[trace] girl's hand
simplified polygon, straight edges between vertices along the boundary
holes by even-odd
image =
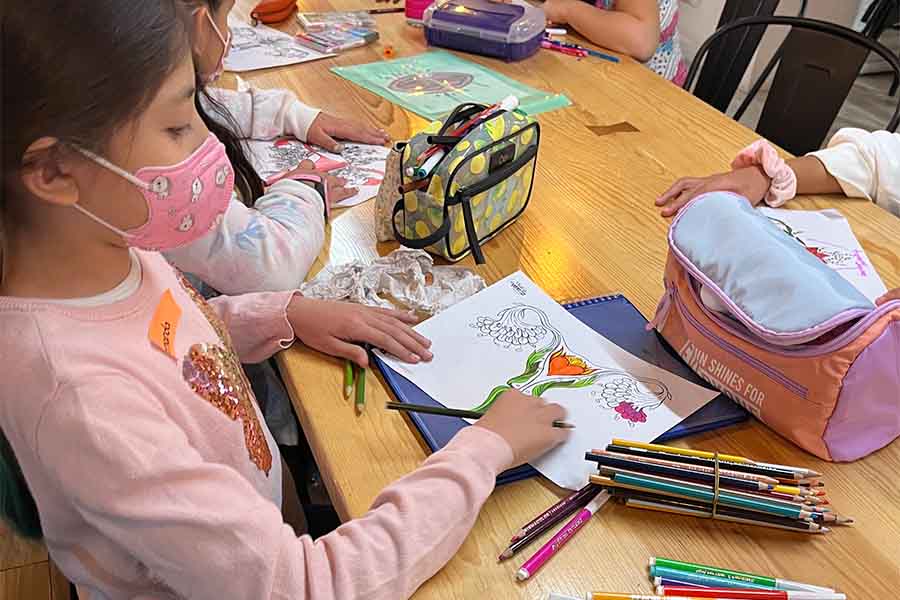
[[[514,456],[513,466],[525,463],[538,457],[564,441],[572,433],[570,429],[552,427],[553,421],[565,419],[566,413],[561,405],[549,403],[542,398],[523,394],[517,391],[507,391],[497,398],[482,418],[474,424],[489,430],[501,436],[512,448]]]
[[[353,122],[321,112],[316,118],[311,125],[307,133],[307,141],[311,143],[322,147],[329,151],[339,153],[343,147],[335,138],[373,145],[383,145],[390,141],[388,134],[384,131],[366,124]]]
[[[409,325],[417,323],[415,317],[398,311],[374,308],[343,302],[317,300],[295,295],[287,307],[287,316],[296,336],[307,346],[330,355],[348,359],[363,367],[368,367],[368,355],[360,344],[369,344],[390,354],[405,362],[412,363],[431,360],[430,341],[412,329]]]
[[[754,166],[701,178],[683,178],[678,180],[655,201],[656,206],[663,207],[660,214],[665,217],[670,217],[674,215],[686,204],[691,200],[701,194],[713,191],[728,191],[736,193],[749,199],[752,205],[757,205],[765,196],[771,184],[770,179],[761,168]]]
[[[900,288],[896,288],[887,292],[880,297],[876,299],[875,303],[879,306],[893,300],[900,300]]]
[[[323,177],[327,192],[327,199],[332,207],[343,200],[353,196],[358,192],[358,188],[347,186],[347,181],[343,178],[333,176],[317,171],[313,162],[309,160],[302,160],[298,167],[284,176],[284,179],[297,179],[296,175],[308,174],[317,175]]]
[[[547,21],[554,24],[564,25],[568,23],[568,9],[573,0],[546,0],[541,7],[545,13]]]

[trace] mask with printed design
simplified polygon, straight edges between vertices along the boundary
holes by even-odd
[[[211,133],[204,143],[184,161],[168,167],[145,167],[132,174],[91,152],[81,149],[83,154],[101,166],[121,176],[140,189],[148,208],[148,219],[142,226],[126,231],[119,229],[76,204],[75,208],[90,218],[122,236],[129,246],[146,250],[167,251],[192,243],[205,235],[219,223],[229,204],[234,189],[234,174],[224,145]]]
[[[208,9],[205,16],[212,27],[215,34],[221,42],[223,47],[221,55],[213,72],[206,75],[201,75],[201,79],[207,84],[214,82],[220,78],[225,69],[225,59],[230,49],[231,41],[231,34],[230,29],[225,37],[219,28],[212,17]]]

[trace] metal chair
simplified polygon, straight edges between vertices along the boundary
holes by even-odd
[[[765,68],[733,117],[739,119],[773,70],[777,70],[755,131],[794,154],[802,154],[820,147],[870,52],[876,52],[890,65],[895,77],[900,77],[900,59],[882,44],[846,27],[813,19],[782,16],[741,18],[720,28],[701,46],[689,70],[684,88],[690,90],[705,57],[716,42],[733,33],[750,30],[765,31],[769,25],[790,26],[790,31],[773,59]],[[894,131],[900,121],[900,102],[885,129]],[[740,80],[747,65],[737,73],[727,74]]]

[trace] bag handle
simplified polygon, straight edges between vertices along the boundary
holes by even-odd
[[[448,233],[450,228],[450,221],[448,217],[446,205],[445,206],[442,225],[434,232],[426,237],[417,239],[409,238],[400,233],[397,227],[397,214],[404,209],[403,198],[401,197],[396,203],[392,212],[391,223],[395,237],[402,245],[416,249],[423,249],[431,245],[436,243]]]

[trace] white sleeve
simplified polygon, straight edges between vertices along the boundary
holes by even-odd
[[[847,196],[867,198],[895,215],[900,216],[900,134],[883,131],[869,132],[854,128],[845,128],[840,130],[831,138],[826,149],[808,154],[816,157],[839,183]]]
[[[294,290],[300,286],[324,244],[324,201],[313,188],[294,180],[283,180],[268,188],[267,193],[258,199],[253,208],[246,207],[235,194],[221,222],[204,237],[191,244],[165,253],[166,258],[180,270],[194,275],[223,294],[234,295],[253,292]]]
[[[270,139],[282,136],[293,136],[305,142],[308,129],[321,111],[308,106],[299,101],[293,92],[281,89],[256,89],[252,87],[245,91],[236,91],[219,88],[211,88],[207,90],[210,96],[229,110],[239,126],[241,136],[250,139]]]

